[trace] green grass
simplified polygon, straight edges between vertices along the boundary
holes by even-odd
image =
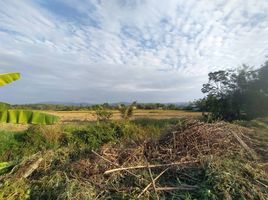
[[[177,118],[165,119],[156,119],[144,118],[142,119],[137,119],[133,120],[133,123],[144,127],[148,127],[150,126],[152,127],[156,127],[160,129],[163,129],[171,125],[173,125],[181,123],[184,120],[182,119]]]
[[[121,138],[122,140],[127,139],[131,139],[137,141],[137,142],[142,141],[146,138],[155,137],[160,135],[161,130],[169,124],[175,123],[177,121],[169,120],[140,120],[135,122],[127,121],[95,122],[84,123],[49,126],[44,126],[36,125],[30,126],[27,130],[18,132],[2,131],[0,133],[0,162],[18,160],[26,156],[29,156],[40,151],[51,150],[55,150],[62,147],[65,147],[77,149],[85,148],[90,149],[97,149],[103,144],[108,142],[117,141]]]
[[[258,154],[260,158],[263,162],[268,162],[268,117],[266,118],[261,118],[250,121],[238,121],[237,123],[243,126],[253,129],[254,131],[249,135],[253,142],[253,147],[254,149]]]
[[[18,155],[20,151],[20,143],[16,138],[22,133],[18,132],[0,131],[0,161],[6,161],[13,160],[16,158],[13,156],[14,154]]]

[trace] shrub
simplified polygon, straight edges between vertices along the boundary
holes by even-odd
[[[95,114],[97,118],[98,121],[109,121],[111,119],[112,115],[113,115],[111,111],[108,110],[101,106],[98,106],[98,107],[95,112]]]
[[[113,140],[116,139],[116,131],[110,125],[110,123],[99,123],[97,124],[93,124],[82,129],[78,130],[74,130],[70,139],[69,144],[72,143],[76,145],[74,146],[80,147],[87,146],[88,148],[95,149],[99,147],[102,144]]]
[[[133,112],[135,108],[136,104],[136,102],[133,102],[131,105],[127,106],[123,104],[119,105],[118,109],[121,114],[122,119],[127,120],[133,116]]]

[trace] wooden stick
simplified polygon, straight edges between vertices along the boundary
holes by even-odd
[[[124,170],[129,170],[140,169],[147,168],[147,167],[151,168],[166,167],[179,165],[190,164],[196,163],[199,161],[186,161],[184,162],[180,162],[165,164],[159,164],[151,165],[147,166],[147,165],[136,166],[126,167],[118,168],[110,170],[105,171],[104,174],[108,174]]]
[[[117,166],[118,168],[119,166],[119,165],[115,163],[114,163],[106,158],[102,156],[93,150],[91,150],[92,152],[93,153],[99,157],[113,165]]]
[[[152,182],[150,182],[143,190],[137,197],[138,198],[140,198],[148,189],[152,184]],[[159,174],[154,180],[155,183],[169,168],[167,168]]]
[[[268,188],[268,185],[267,185],[256,179],[255,181],[265,187]]]
[[[149,168],[149,164],[147,160],[147,167],[147,168],[149,172],[150,176],[152,182],[151,182],[155,193],[156,195],[157,200],[159,200],[159,198],[156,188],[154,179],[152,175],[151,168]],[[146,158],[144,159],[148,160]]]
[[[256,153],[250,148],[248,146],[235,132],[231,131],[231,132],[236,139],[246,151],[248,151],[252,157],[252,158],[256,160],[257,158]]]
[[[39,166],[40,164],[43,160],[42,156],[41,158],[40,158],[31,165],[30,166],[28,170],[24,173],[22,177],[25,178],[29,177]]]
[[[155,189],[158,191],[164,191],[179,190],[194,190],[198,189],[198,186],[184,185],[182,185],[178,187],[159,187]]]

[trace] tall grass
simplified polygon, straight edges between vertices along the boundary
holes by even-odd
[[[163,128],[168,124],[176,123],[175,122],[166,120],[162,121],[154,120],[140,120],[135,122],[127,121],[94,122],[83,124],[49,125],[44,126],[42,125],[36,125],[30,126],[27,130],[15,132],[9,131],[0,131],[0,160],[1,162],[21,159],[22,157],[31,155],[40,151],[44,151],[50,149],[54,150],[62,147],[66,147],[76,149],[86,148],[87,149],[97,149],[103,144],[109,142],[115,142],[120,139],[125,140],[134,140],[137,142],[145,140],[147,138],[158,136]]]

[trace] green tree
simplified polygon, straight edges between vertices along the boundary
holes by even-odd
[[[202,90],[203,93],[207,94],[206,98],[202,101],[202,109],[210,112],[210,117],[214,119],[222,119],[230,121],[236,119],[249,119],[262,116],[267,115],[268,111],[268,97],[267,93],[268,83],[268,61],[261,68],[257,70],[253,70],[249,67],[244,64],[242,68],[235,70],[228,70],[224,71],[222,70],[214,72],[209,73],[209,79],[208,83],[204,84]],[[201,104],[196,104],[196,106],[201,106]]]

